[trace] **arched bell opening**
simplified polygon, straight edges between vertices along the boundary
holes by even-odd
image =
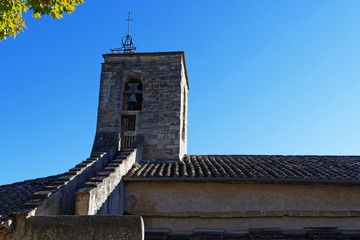
[[[143,86],[141,80],[137,78],[129,78],[126,82],[124,86],[123,99],[123,110],[121,118],[121,143],[120,145],[122,150],[128,148],[135,139],[136,135],[136,123],[137,111],[142,110],[142,96]]]
[[[123,110],[141,110],[142,108],[142,94],[143,86],[140,80],[141,79],[134,78],[130,78],[126,83],[124,86],[123,108]]]

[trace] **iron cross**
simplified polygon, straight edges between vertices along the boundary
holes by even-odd
[[[130,21],[132,21],[134,20],[130,18],[130,11],[129,14],[128,19],[124,20],[127,21],[128,21],[128,34],[129,36],[129,31]]]

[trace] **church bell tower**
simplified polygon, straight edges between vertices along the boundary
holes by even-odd
[[[160,52],[156,53],[121,53],[103,54],[104,60],[102,66],[96,135],[92,151],[106,151],[114,146],[120,150],[126,149],[136,138],[143,138],[143,160],[181,160],[187,149],[187,97],[189,89],[185,63],[184,52]]]
[[[169,52],[137,53],[131,38],[128,24],[128,34],[122,40],[122,47],[111,50],[112,54],[103,54],[104,62],[102,66],[96,134],[92,152],[107,151],[112,148],[119,150],[125,150],[136,139],[143,139],[143,154],[142,159],[147,161],[154,160],[170,161],[182,159],[187,150],[187,97],[189,88],[185,60],[184,52]],[[132,20],[129,13],[128,23]]]

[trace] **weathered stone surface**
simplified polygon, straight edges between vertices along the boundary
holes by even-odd
[[[125,174],[130,170],[135,162],[139,159],[141,159],[142,149],[141,143],[139,143],[136,148],[127,151],[123,151],[109,164],[113,170],[112,172],[105,176],[102,174],[92,178],[86,183],[84,188],[80,189],[76,192],[76,199],[75,214],[78,215],[112,214],[123,214],[124,196],[124,191],[122,179]],[[117,161],[120,157],[122,161]],[[108,167],[104,169],[110,169]]]
[[[18,239],[27,240],[62,240],[66,239],[87,240],[136,240],[140,240],[144,239],[144,227],[142,219],[140,216],[131,216],[99,215],[97,216],[40,216],[32,217],[26,220],[24,230]]]
[[[43,196],[38,196],[42,201],[32,207],[37,207],[35,211],[35,215],[45,216],[48,215],[69,215],[74,214],[75,210],[75,192],[79,189],[84,186],[85,182],[96,175],[99,172],[103,170],[104,166],[108,164],[112,160],[116,153],[117,152],[112,149],[105,154],[103,153],[96,153],[91,157],[97,156],[98,158],[94,162],[90,163],[78,168],[75,175],[70,175],[71,177],[69,181],[59,181],[58,188],[43,200]]]
[[[136,115],[136,136],[144,138],[143,157],[144,160],[181,160],[186,152],[187,132],[187,102],[188,84],[184,56],[183,52],[165,52],[161,53],[114,54],[103,54],[105,61],[102,66],[96,136],[94,142],[93,151],[107,151],[108,148],[115,147],[120,148],[121,122],[121,116]],[[123,110],[124,101],[123,97],[124,87],[127,81],[133,78],[137,79],[143,84],[142,95],[142,110]]]

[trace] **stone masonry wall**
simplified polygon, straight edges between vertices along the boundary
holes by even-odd
[[[111,148],[114,147],[118,148],[119,140],[119,130],[121,109],[122,93],[123,86],[122,85],[122,70],[123,64],[119,63],[120,64],[103,64],[100,83],[100,87],[98,109],[97,125],[96,134],[93,147],[92,152],[106,151]]]
[[[119,136],[121,132],[121,115],[136,115],[136,135],[141,136],[144,140],[143,151],[143,160],[181,160],[186,150],[186,130],[187,122],[186,118],[187,114],[187,96],[188,86],[184,56],[184,52],[169,52],[165,53],[148,53],[126,54],[104,54],[105,61],[102,68],[98,115],[97,131],[93,149],[95,151],[103,150],[112,146],[119,146]],[[124,86],[127,81],[133,78],[139,79],[143,86],[143,91],[142,95],[143,99],[141,110],[122,111],[122,100]]]

